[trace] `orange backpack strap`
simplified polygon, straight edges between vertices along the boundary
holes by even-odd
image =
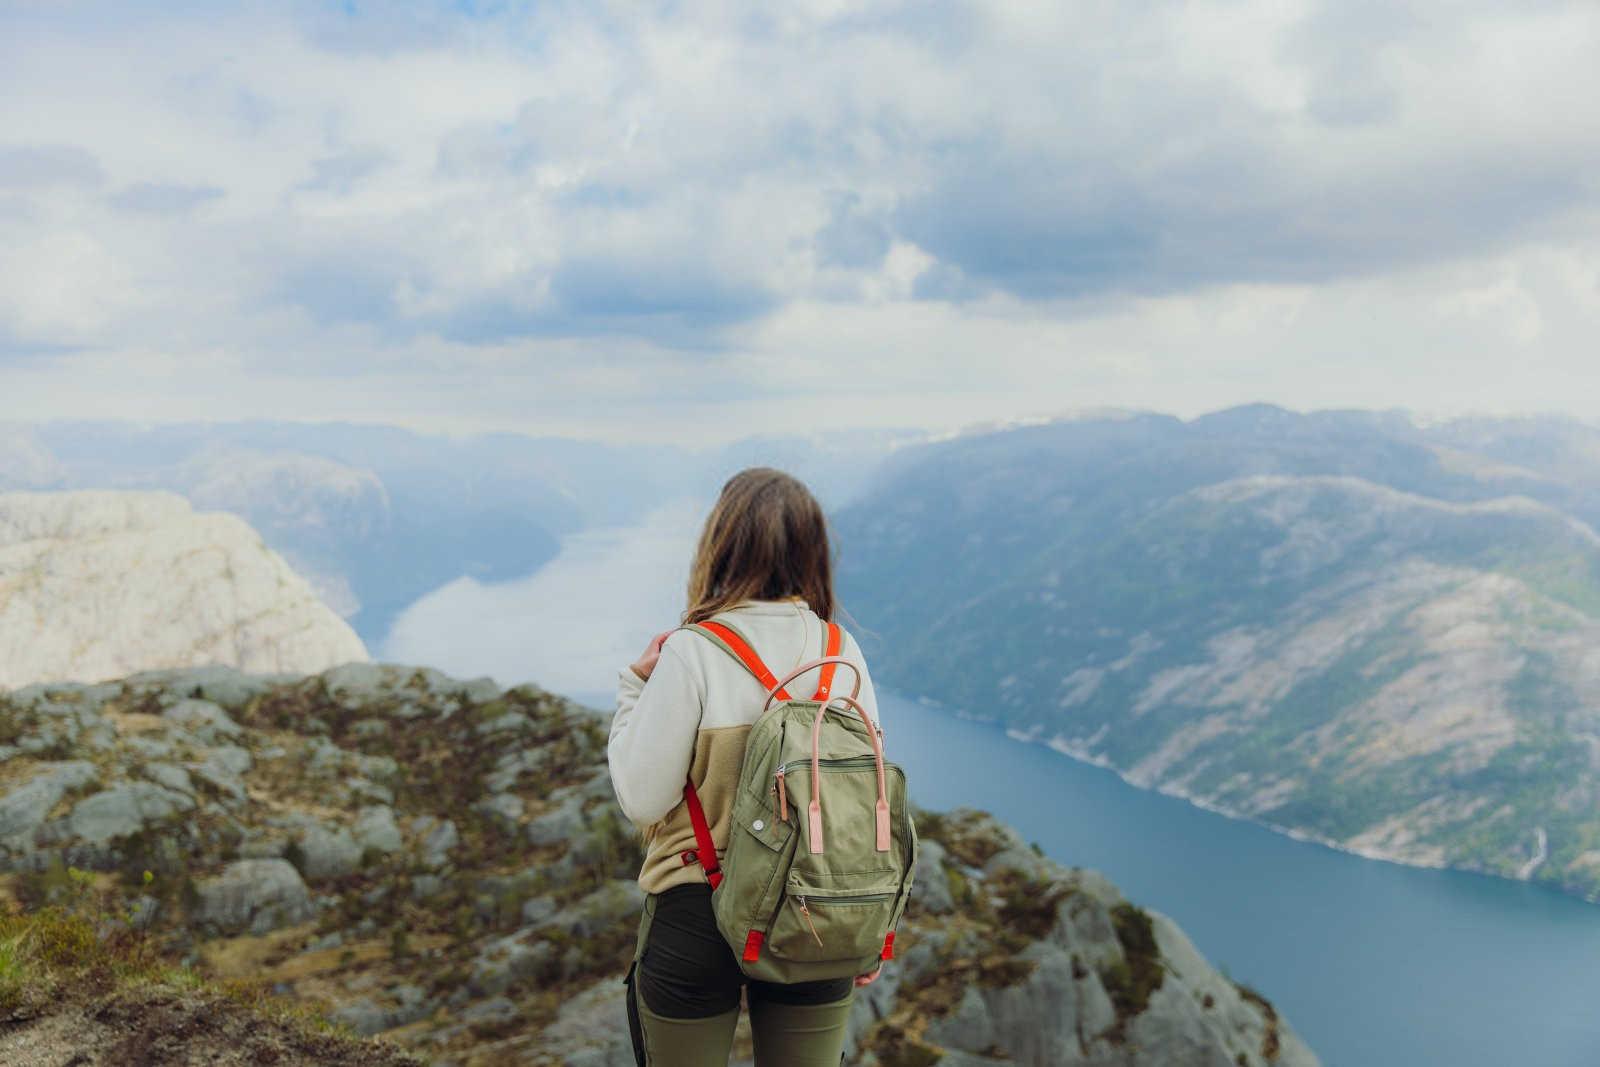
[[[723,623],[707,620],[702,622],[690,625],[684,628],[702,633],[744,665],[769,693],[776,689],[775,696],[782,701],[791,699],[788,693],[778,688],[778,680],[766,666],[743,636],[731,627]]]
[[[788,693],[778,686],[778,681],[742,635],[726,624],[708,620],[685,627],[700,632],[712,640],[746,667],[771,695],[785,701],[791,699]],[[704,871],[713,890],[717,888],[723,878],[712,835],[692,780],[685,783],[684,797],[696,841],[696,849],[682,854],[683,863],[698,862]],[[838,656],[842,638],[840,628],[830,621],[826,629],[824,655],[830,657]],[[814,700],[827,700],[837,662],[828,662],[821,667],[821,681]],[[746,950],[748,959],[751,948],[747,943]],[[759,940],[754,948],[759,952]]]
[[[689,779],[684,786],[684,797],[696,841],[695,851],[682,853],[683,863],[699,862],[713,890],[717,888],[723,878],[712,835],[693,782]],[[742,635],[726,624],[709,620],[683,628],[700,632],[734,657],[770,692],[778,688],[777,680]],[[790,699],[787,693],[780,689],[775,695],[784,700]]]
[[[823,657],[837,657],[840,653],[842,638],[840,627],[831,621],[826,624],[826,636]],[[827,662],[821,667],[820,685],[813,699],[824,701],[828,699],[833,678],[838,662]]]

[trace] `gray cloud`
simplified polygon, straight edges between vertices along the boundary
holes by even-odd
[[[205,203],[218,199],[225,195],[225,191],[215,186],[189,185],[148,182],[139,182],[120,190],[110,198],[113,205],[120,209],[139,213],[162,215],[182,215]]]
[[[50,188],[60,186],[95,187],[105,179],[99,162],[91,152],[81,146],[56,144],[16,144],[0,146],[0,189],[22,190]]]

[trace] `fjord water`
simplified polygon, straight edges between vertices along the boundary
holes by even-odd
[[[1132,901],[1172,916],[1215,966],[1266,993],[1328,1067],[1594,1067],[1600,1063],[1600,906],[1533,886],[1458,872],[1423,870],[1359,858],[1207,812],[1179,800],[1129,786],[1111,772],[1008,737],[1001,730],[879,690],[888,754],[906,769],[915,802],[934,810],[967,805],[993,812],[1062,864],[1095,868],[1110,877]]]

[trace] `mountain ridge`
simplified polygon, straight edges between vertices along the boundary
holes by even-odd
[[[1060,425],[905,455],[872,496],[839,516],[844,599],[882,644],[869,650],[883,680],[1115,770],[1132,782],[1365,855],[1546,882],[1600,899],[1600,766],[1595,709],[1600,701],[1600,543],[1588,514],[1562,505],[1587,501],[1600,470],[1532,497],[1462,478],[1460,463],[1447,470],[1409,427],[1401,440],[1365,440],[1371,420],[1247,412],[1211,422],[1202,442],[1171,422]],[[1523,447],[1545,470],[1590,469],[1560,449],[1600,452],[1600,432],[1562,425],[1547,453]],[[983,663],[993,674],[956,668],[961,663]]]

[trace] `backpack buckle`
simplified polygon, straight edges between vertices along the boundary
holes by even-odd
[[[685,850],[679,854],[683,865],[689,865],[698,862],[698,856],[694,850]]]

